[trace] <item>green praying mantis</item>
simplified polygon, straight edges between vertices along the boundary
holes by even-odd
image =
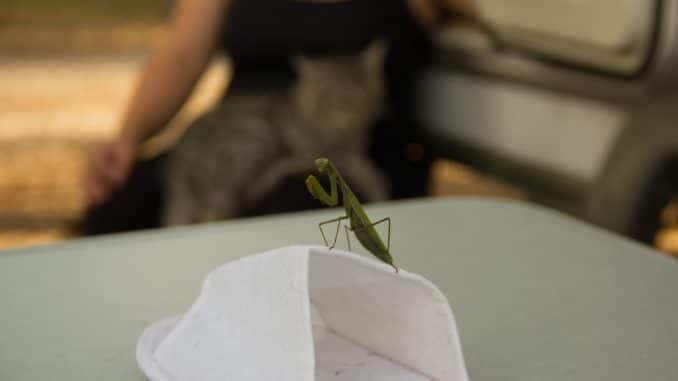
[[[348,230],[353,231],[359,242],[370,252],[378,258],[391,266],[398,272],[398,268],[393,264],[393,260],[390,254],[390,216],[372,223],[358,199],[349,187],[335,166],[326,158],[320,158],[315,160],[316,167],[320,173],[326,173],[330,182],[330,194],[324,189],[315,176],[309,175],[306,181],[306,186],[313,197],[330,207],[337,206],[339,202],[338,187],[341,191],[345,215],[340,217],[319,223],[319,229],[326,245],[331,249],[335,247],[339,232],[339,228],[342,220],[349,219],[349,226],[344,225],[349,251],[351,250]],[[332,245],[329,245],[321,226],[332,222],[337,222],[337,227]],[[385,245],[374,227],[383,222],[388,222],[388,235],[387,244]]]

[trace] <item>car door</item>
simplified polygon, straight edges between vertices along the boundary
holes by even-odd
[[[419,105],[420,120],[434,140],[440,154],[467,163],[526,188],[532,199],[598,223],[609,228],[629,234],[654,172],[661,167],[663,158],[678,150],[669,127],[637,120],[643,109],[664,99],[675,87],[678,50],[678,1],[622,0],[476,0],[480,18],[474,22],[452,21],[436,33],[436,62],[424,72],[420,82]],[[656,142],[662,142],[661,153],[640,154],[636,151],[651,151]],[[657,113],[669,115],[672,111],[664,105]]]

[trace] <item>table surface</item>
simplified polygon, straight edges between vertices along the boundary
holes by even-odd
[[[524,204],[471,199],[442,199],[387,203],[366,208],[375,219],[392,216],[392,249],[396,261],[401,267],[429,278],[446,294],[456,315],[470,377],[472,381],[491,380],[676,380],[678,368],[678,263],[648,248],[548,210]],[[239,257],[286,245],[321,242],[316,223],[340,212],[328,210],[87,239],[33,249],[0,252],[0,380],[145,380],[135,361],[135,344],[143,329],[153,321],[185,311],[198,294],[203,276],[215,267]]]

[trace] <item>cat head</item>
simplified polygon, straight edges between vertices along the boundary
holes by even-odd
[[[303,118],[321,122],[329,127],[350,127],[358,123],[362,124],[370,122],[380,114],[385,94],[383,68],[387,47],[384,41],[378,40],[371,43],[360,52],[351,54],[319,56],[298,56],[292,61],[297,74],[297,82],[293,89],[293,101]]]

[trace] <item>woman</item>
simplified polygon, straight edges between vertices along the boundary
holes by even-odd
[[[109,142],[92,151],[85,176],[85,183],[90,209],[84,227],[85,233],[100,233],[156,226],[162,201],[155,162],[135,165],[135,155],[140,144],[165,126],[183,104],[216,51],[223,49],[230,55],[234,64],[234,74],[228,93],[287,87],[295,79],[288,62],[291,54],[356,51],[375,38],[384,37],[388,40],[390,48],[385,67],[389,95],[387,111],[375,131],[371,153],[388,174],[400,173],[393,177],[396,198],[421,193],[425,183],[426,163],[421,157],[410,160],[403,159],[401,151],[390,149],[394,145],[403,145],[415,139],[412,129],[412,88],[415,69],[425,62],[429,48],[425,29],[432,24],[441,10],[454,10],[467,15],[474,14],[471,0],[180,0],[172,13],[167,34],[149,58],[138,86],[127,111],[119,134]]]

